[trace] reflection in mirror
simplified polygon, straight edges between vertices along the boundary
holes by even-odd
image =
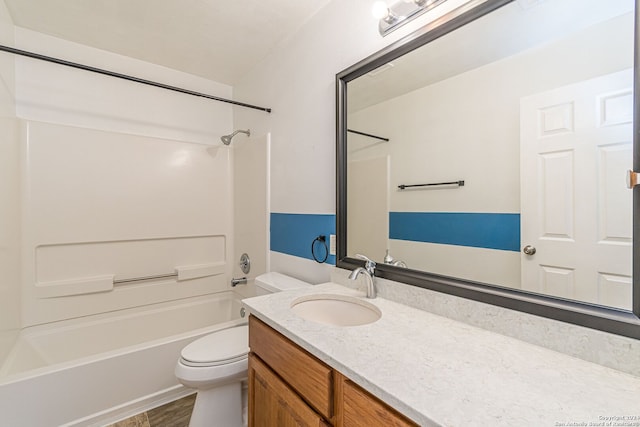
[[[625,174],[632,166],[634,0],[590,1],[556,0],[528,2],[513,2],[347,83],[347,128],[355,132],[347,132],[347,256],[363,253],[376,261],[430,273],[627,310],[632,308],[632,191],[625,187]]]

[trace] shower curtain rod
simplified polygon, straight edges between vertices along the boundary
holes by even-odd
[[[271,113],[271,108],[261,107],[241,102],[231,100],[206,94],[178,87],[139,78],[102,69],[47,56],[27,51],[6,46],[0,44],[0,51],[4,51],[10,53],[70,67],[105,75],[156,87],[181,93],[227,103],[239,106],[258,110]]]

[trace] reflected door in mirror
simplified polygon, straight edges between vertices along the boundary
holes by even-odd
[[[549,295],[630,310],[632,298],[631,265],[632,259],[632,192],[626,188],[624,172],[632,167],[632,70],[629,69],[526,97],[521,100],[521,153],[522,235],[523,245],[531,245],[537,249],[533,255],[522,254],[522,289]]]

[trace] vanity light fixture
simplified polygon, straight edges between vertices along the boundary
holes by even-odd
[[[372,7],[372,13],[373,17],[384,22],[389,25],[392,25],[398,21],[398,17],[391,11],[384,0],[379,0],[374,3]]]
[[[372,15],[379,20],[379,31],[382,36],[385,36],[402,25],[407,23],[442,3],[447,0],[401,0],[390,6],[383,0],[379,0],[374,3],[372,7]]]

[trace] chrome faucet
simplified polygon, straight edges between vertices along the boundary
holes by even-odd
[[[359,267],[352,271],[348,277],[351,280],[356,280],[360,274],[364,274],[366,278],[366,298],[376,298],[376,291],[374,281],[375,275],[375,271],[376,263],[365,256],[364,255],[356,254],[356,257],[366,260],[364,267]]]

